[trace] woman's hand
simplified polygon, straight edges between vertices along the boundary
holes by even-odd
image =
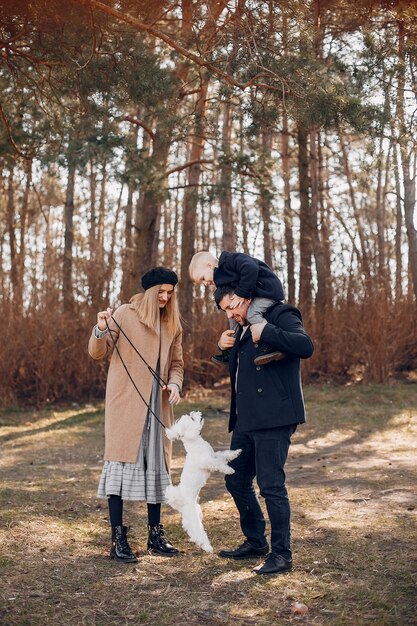
[[[111,308],[107,308],[107,310],[106,311],[102,311],[97,314],[97,324],[100,331],[102,331],[106,329],[107,328],[106,323],[106,319],[107,321],[111,318],[113,311]]]
[[[169,402],[171,405],[173,404],[177,405],[180,400],[180,393],[177,386],[175,385],[168,385],[164,387],[169,393]]]

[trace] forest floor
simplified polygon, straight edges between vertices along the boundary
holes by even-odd
[[[258,561],[233,562],[217,557],[218,549],[236,546],[242,539],[232,498],[225,492],[223,476],[213,474],[200,495],[205,525],[216,552],[207,555],[188,541],[177,513],[163,506],[163,520],[170,538],[183,552],[178,558],[166,559],[147,554],[145,505],[138,503],[125,504],[125,521],[132,526],[131,544],[138,554],[138,563],[127,565],[108,559],[110,543],[106,502],[95,497],[103,449],[103,405],[54,407],[38,412],[0,411],[0,488],[0,621],[1,625],[120,626],[128,625],[171,626],[178,624],[216,626],[309,624],[341,626],[416,624],[417,541],[417,383],[397,383],[387,386],[309,386],[305,390],[309,421],[295,432],[287,467],[287,480],[292,506],[293,572],[279,576],[260,577],[251,571]],[[205,413],[204,436],[218,449],[227,447],[227,389],[191,396],[176,408],[178,415],[194,407]],[[173,483],[177,482],[183,461],[182,444],[174,444]],[[292,606],[299,601],[309,607],[306,616],[295,616]]]

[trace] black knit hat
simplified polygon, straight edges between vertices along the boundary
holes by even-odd
[[[178,283],[178,279],[177,274],[173,271],[169,269],[162,267],[155,267],[147,272],[142,276],[141,281],[142,287],[146,290],[154,286],[164,284],[170,284],[174,286]]]

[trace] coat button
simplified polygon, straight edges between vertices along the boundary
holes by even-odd
[[[254,348],[258,348],[258,343],[254,343]]]
[[[262,368],[259,366],[257,366],[256,369],[258,371]]]
[[[257,392],[258,391],[260,394],[262,392],[262,388],[258,388]]]

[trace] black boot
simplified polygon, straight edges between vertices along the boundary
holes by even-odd
[[[164,528],[162,524],[158,524],[153,526],[148,526],[149,531],[147,547],[151,554],[155,555],[164,556],[170,557],[179,555],[179,551],[171,544],[166,536]]]
[[[131,549],[127,540],[127,535],[128,527],[124,526],[116,526],[112,528],[112,547],[110,553],[110,558],[119,560],[124,562],[129,563],[137,562],[137,558]]]

